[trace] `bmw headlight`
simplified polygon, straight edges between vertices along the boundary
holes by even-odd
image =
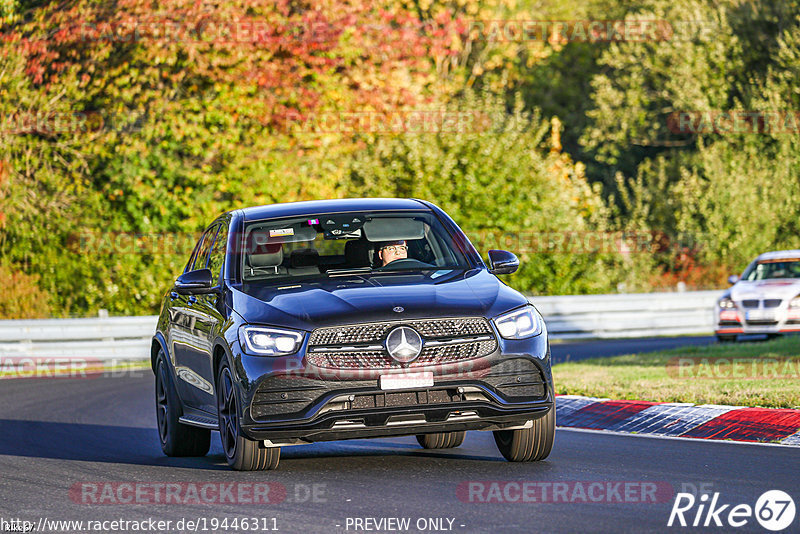
[[[542,333],[544,323],[542,318],[532,305],[507,313],[494,319],[494,322],[501,336],[506,339],[521,339],[536,336]]]
[[[719,300],[718,304],[721,309],[735,309],[736,307],[735,303],[734,302],[731,298],[727,297],[723,297],[723,298]]]
[[[259,326],[244,325],[239,328],[239,337],[241,344],[245,347],[247,352],[253,354],[271,356],[278,356],[291,354],[297,351],[302,343],[304,335],[300,332]]]
[[[789,308],[800,308],[800,295],[798,295],[791,300],[789,304]]]

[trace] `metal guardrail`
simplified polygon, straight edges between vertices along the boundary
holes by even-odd
[[[545,318],[551,339],[581,339],[693,334],[704,334],[713,332],[713,308],[722,291],[705,291],[700,292],[529,297]],[[0,321],[0,357],[71,358],[106,360],[148,359],[150,342],[155,329],[157,316],[137,316],[133,317],[106,317],[79,319],[11,320]]]
[[[0,357],[77,358],[104,360],[112,359],[121,360],[149,358],[150,341],[155,331],[157,316],[135,316],[131,317],[107,317],[72,319],[12,320],[0,321]]]
[[[545,319],[550,337],[554,339],[583,339],[641,337],[694,334],[711,334],[714,329],[714,306],[724,291],[707,291],[663,293],[528,297]]]

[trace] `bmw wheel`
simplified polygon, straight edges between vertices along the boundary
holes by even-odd
[[[229,466],[235,470],[245,471],[262,470],[271,470],[277,468],[280,457],[280,447],[266,448],[262,442],[251,440],[242,435],[239,423],[239,409],[238,396],[232,374],[227,363],[223,363],[220,368],[217,383],[217,401],[220,433],[221,441]]]
[[[544,417],[534,420],[532,428],[494,431],[494,435],[497,447],[501,453],[508,461],[517,462],[539,461],[545,459],[550,453],[553,446],[555,434],[555,405]]]
[[[164,453],[171,457],[203,456],[208,453],[210,446],[210,430],[198,428],[182,424],[178,421],[181,414],[180,402],[171,379],[163,350],[159,350],[156,363],[155,384],[156,416],[161,446]]]

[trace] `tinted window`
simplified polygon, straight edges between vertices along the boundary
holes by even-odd
[[[431,271],[469,267],[465,254],[454,243],[452,238],[434,215],[429,212],[363,212],[357,213],[320,214],[294,218],[251,222],[244,228],[243,280],[283,281],[294,278],[312,279],[355,271],[376,275],[393,271]]]
[[[221,270],[224,263],[228,233],[228,228],[226,223],[223,223],[220,227],[220,229],[216,236],[210,253],[208,266],[212,274],[212,284],[217,286],[221,274]]]
[[[210,248],[212,244],[215,234],[219,227],[218,225],[215,225],[206,232],[203,236],[199,247],[196,252],[196,255],[189,270],[198,270],[206,267],[209,255]]]

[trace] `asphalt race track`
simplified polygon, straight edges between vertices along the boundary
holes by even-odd
[[[551,344],[551,356],[554,364],[599,357],[606,357],[625,354],[659,351],[692,345],[707,345],[717,342],[714,336],[682,336],[680,337],[627,338],[600,340],[574,341]],[[757,336],[749,336],[749,338],[761,339]]]
[[[653,438],[559,429],[553,454],[538,464],[507,464],[496,450],[491,433],[470,432],[461,448],[444,451],[421,450],[413,437],[334,442],[284,448],[278,471],[239,474],[228,469],[215,432],[208,457],[171,459],[162,455],[155,426],[152,374],[141,370],[123,376],[82,379],[0,380],[0,518],[5,521],[18,518],[38,524],[39,520],[172,520],[171,533],[179,520],[205,521],[206,532],[212,532],[211,520],[261,518],[257,532],[276,527],[283,532],[658,532],[699,530],[666,526],[676,491],[719,492],[719,504],[754,504],[762,492],[778,488],[791,494],[799,505],[800,448],[781,446]],[[212,504],[154,501],[150,495],[124,504],[134,493],[114,493],[125,483],[138,489],[160,484],[180,484],[180,499],[205,483],[238,484],[246,493]],[[554,346],[554,354],[606,350],[612,341]],[[267,483],[276,502],[253,504],[250,488]],[[752,517],[745,526],[704,529],[721,532],[766,532]],[[520,502],[522,482],[535,483],[527,485],[537,502]],[[599,502],[588,502],[584,491],[593,484],[601,491]],[[387,518],[409,519],[410,528],[404,529]],[[697,506],[685,515],[692,522]],[[789,531],[798,532],[798,518]],[[633,339],[622,342],[628,351]],[[91,503],[92,495],[105,503]]]

